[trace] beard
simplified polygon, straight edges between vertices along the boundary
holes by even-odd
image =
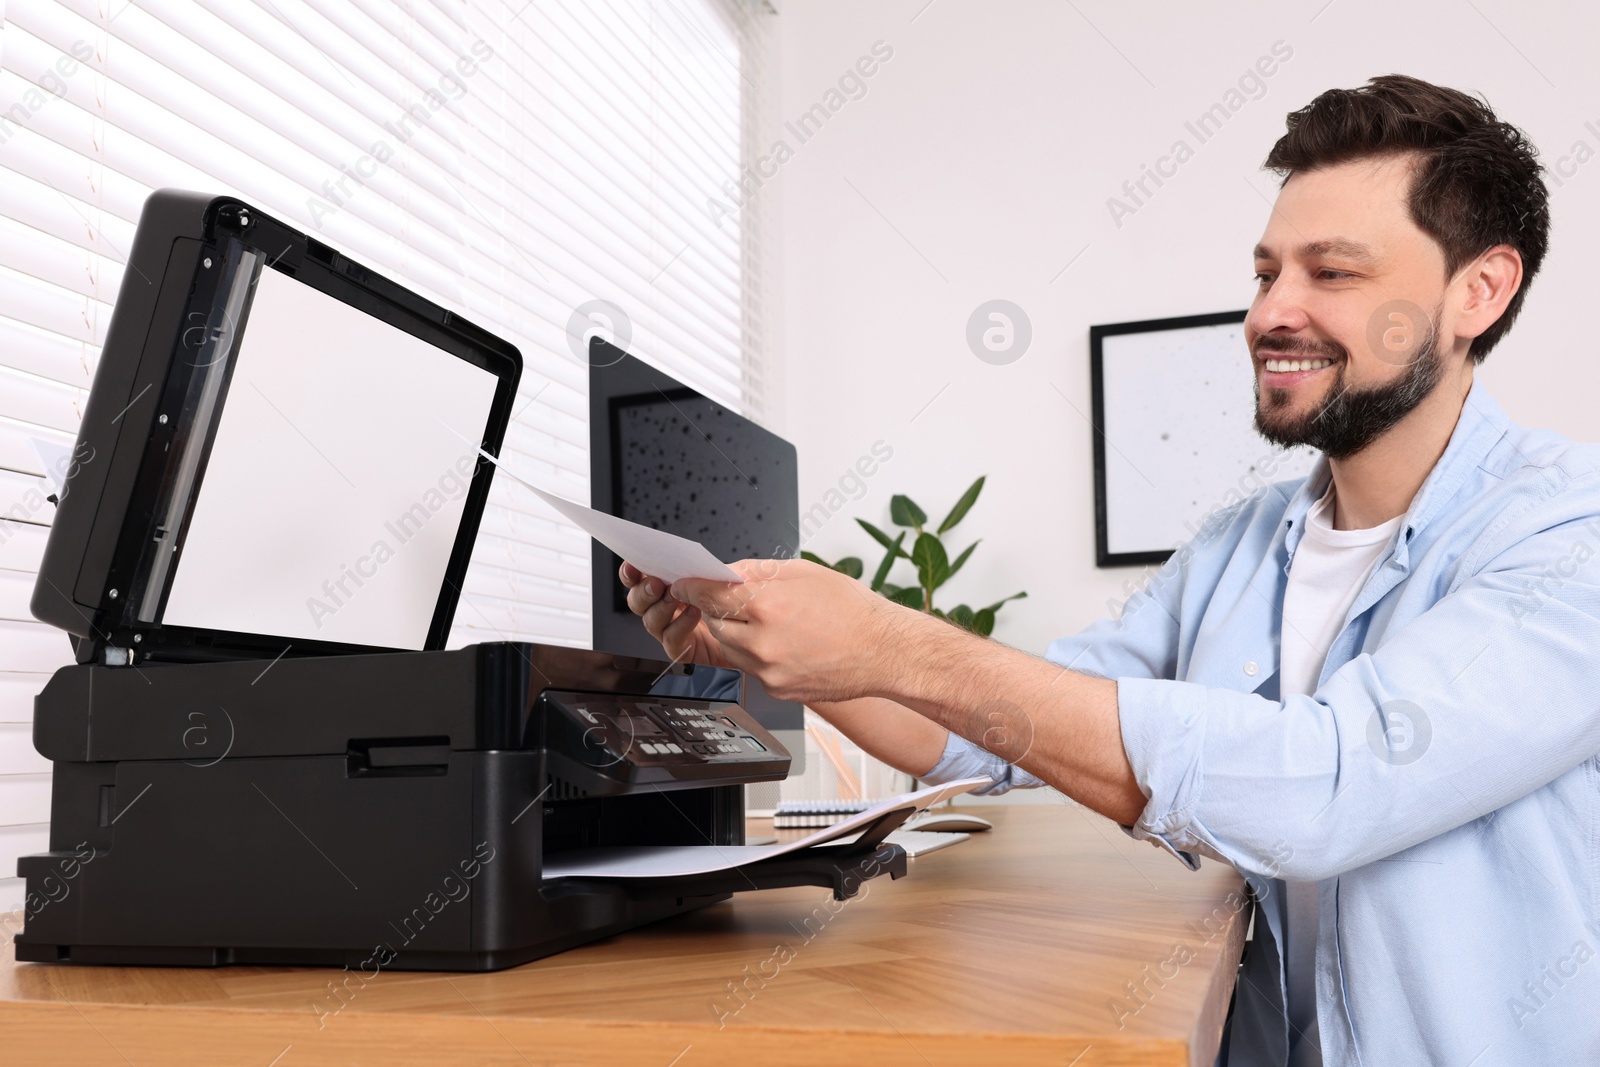
[[[1293,394],[1290,390],[1268,389],[1264,398],[1259,374],[1254,377],[1256,400],[1255,428],[1267,441],[1286,448],[1309,444],[1333,459],[1342,459],[1358,453],[1416,409],[1433,391],[1443,377],[1443,364],[1437,349],[1442,305],[1431,314],[1431,328],[1402,375],[1390,383],[1366,388],[1347,387],[1344,378],[1349,365],[1347,348],[1335,342],[1312,343],[1285,338],[1270,340],[1265,336],[1258,339],[1254,351],[1258,356],[1268,353],[1282,353],[1291,358],[1330,358],[1336,361],[1336,376],[1328,396],[1310,413],[1296,416],[1290,409]]]

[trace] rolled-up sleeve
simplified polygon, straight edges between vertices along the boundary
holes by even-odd
[[[1190,832],[1191,817],[1198,802],[1201,762],[1197,750],[1203,749],[1205,698],[1212,690],[1189,684],[1150,679],[1124,678],[1118,680],[1118,706],[1123,745],[1139,787],[1150,799],[1138,822],[1122,829],[1135,839],[1149,841],[1172,853],[1193,870],[1199,867],[1199,851],[1222,857],[1204,838]],[[1190,740],[1187,747],[1172,744],[1179,737]],[[1193,730],[1198,721],[1202,732]]]
[[[1600,647],[1600,562],[1563,568],[1552,582],[1552,561],[1592,556],[1590,520],[1546,524],[1534,516],[1522,516],[1523,532],[1486,563],[1467,558],[1468,576],[1432,606],[1335,670],[1315,693],[1278,700],[1186,682],[1127,678],[1118,681],[1119,716],[1125,750],[1148,803],[1131,832],[1181,853],[1216,853],[1247,873],[1310,880],[1326,879],[1400,851],[1524,797],[1600,752],[1600,678],[1594,651]]]
[[[1152,577],[1145,587],[1133,593],[1115,616],[1100,620],[1076,635],[1057,639],[1046,649],[1045,658],[1076,672],[1104,678],[1129,677],[1172,677],[1177,667],[1179,606],[1189,567],[1200,551],[1227,551],[1222,536],[1245,508],[1240,503],[1214,513],[1194,540],[1172,556]],[[970,776],[988,776],[996,784],[975,793],[998,795],[1014,788],[1034,788],[1045,784],[1042,780],[952,732],[938,764],[921,779],[935,784]],[[1186,863],[1197,867],[1196,859],[1168,847]]]
[[[921,781],[934,785],[967,778],[986,777],[992,780],[992,785],[973,790],[975,795],[1000,795],[1014,788],[1034,788],[1045,784],[1036,777],[952,732],[949,736],[941,758],[932,770],[920,776]]]

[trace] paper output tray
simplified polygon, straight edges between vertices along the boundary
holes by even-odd
[[[886,874],[897,880],[907,873],[908,857],[901,845],[883,843],[886,836],[901,826],[917,809],[910,806],[888,812],[865,828],[857,839],[846,844],[822,844],[759,861],[702,874],[649,878],[621,878],[567,877],[545,883],[540,895],[548,900],[573,893],[590,892],[598,885],[620,890],[631,899],[640,901],[728,895],[744,891],[814,885],[831,889],[835,900],[843,901],[855,896],[865,881]]]

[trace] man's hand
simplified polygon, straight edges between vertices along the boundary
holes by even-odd
[[[619,572],[620,581],[628,588],[627,601],[630,610],[641,617],[648,632],[660,642],[673,662],[683,661],[720,667],[733,666],[721,653],[717,642],[702,619],[699,609],[686,604],[668,595],[666,583],[660,579],[646,575],[632,564],[624,561]]]
[[[741,584],[702,579],[683,579],[672,584],[670,597],[694,609],[729,664],[755,675],[773,697],[796,701],[837,701],[873,694],[896,669],[896,651],[906,647],[898,638],[925,617],[871,592],[844,574],[803,560],[746,560],[729,564],[746,580]]]
[[[866,698],[838,703],[813,700],[814,709],[872,755],[915,777],[935,766],[945,750],[948,734],[945,728],[910,709],[883,698]],[[629,608],[641,616],[647,629],[674,659],[720,666],[732,666],[698,609],[671,596],[662,580],[647,576],[631,564],[623,563],[619,576],[628,590]],[[753,595],[759,588],[759,579],[746,590],[737,584],[729,587]],[[734,566],[743,573],[752,573],[763,564],[754,560],[756,566],[747,571],[740,563]]]

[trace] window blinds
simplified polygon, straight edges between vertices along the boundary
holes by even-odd
[[[129,0],[0,0],[0,541],[0,879],[17,853],[43,848],[49,772],[29,741],[32,697],[71,655],[64,635],[33,621],[27,607],[51,515],[32,439],[71,446],[143,199],[158,186],[235,194],[509,339],[522,350],[526,371],[503,453],[507,463],[580,502],[588,498],[586,334],[597,331],[732,408],[763,415],[762,224],[755,201],[739,211],[739,184],[765,95],[765,18],[743,0]],[[584,646],[590,640],[588,540],[509,479],[495,479],[450,642],[525,639]]]

